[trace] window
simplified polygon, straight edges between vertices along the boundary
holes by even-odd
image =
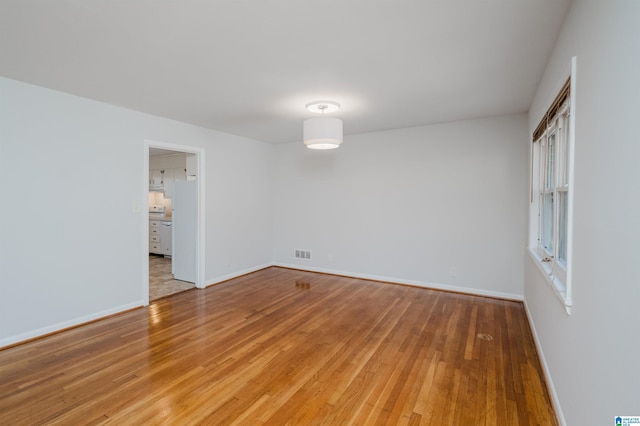
[[[568,130],[569,116],[569,100],[567,99],[560,110],[550,122],[544,134],[536,142],[535,149],[539,150],[540,166],[542,170],[539,172],[540,180],[538,187],[538,207],[539,227],[536,250],[539,256],[551,264],[553,273],[559,276],[562,281],[566,281],[567,214],[567,201],[569,189],[567,177],[568,142],[569,134]]]
[[[570,270],[570,259],[572,187],[573,125],[574,94],[572,84],[575,79],[575,57],[572,61],[571,76],[564,85],[540,122],[533,134],[532,158],[531,203],[530,217],[531,231],[529,250],[532,257],[570,313],[571,301]]]

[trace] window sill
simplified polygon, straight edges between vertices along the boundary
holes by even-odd
[[[565,283],[560,280],[557,276],[552,276],[552,269],[549,262],[543,262],[541,257],[532,249],[528,248],[527,252],[542,275],[547,283],[552,289],[557,298],[565,308],[567,315],[571,315],[571,302],[567,299],[566,287]]]

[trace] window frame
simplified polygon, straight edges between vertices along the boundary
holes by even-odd
[[[567,314],[571,313],[572,302],[571,291],[572,264],[573,196],[574,191],[573,174],[575,135],[575,75],[576,57],[571,60],[571,71],[568,83],[568,94],[564,93],[566,85],[563,85],[558,95],[534,132],[534,139],[531,150],[531,187],[529,255],[565,307]],[[545,210],[545,200],[552,200],[551,218]],[[553,140],[553,148],[549,150],[550,140]],[[565,217],[561,216],[563,206]],[[561,233],[564,229],[564,240]],[[560,101],[559,97],[567,97]]]

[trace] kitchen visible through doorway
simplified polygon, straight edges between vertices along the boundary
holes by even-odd
[[[196,154],[170,149],[150,147],[148,159],[148,266],[148,280],[149,302],[173,294],[195,288],[196,266],[196,225],[197,217],[196,210],[197,200],[196,191],[197,179]],[[184,183],[192,196],[186,201],[190,205],[185,205],[185,197],[181,195],[185,190]]]

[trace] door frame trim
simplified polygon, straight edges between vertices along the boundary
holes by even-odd
[[[195,284],[197,288],[205,288],[205,197],[205,149],[186,145],[144,139],[143,176],[141,194],[141,205],[148,207],[141,213],[141,221],[143,240],[141,258],[143,267],[142,276],[143,302],[145,307],[149,305],[149,226],[148,222],[149,184],[149,156],[150,148],[157,148],[196,155],[196,191],[197,197],[196,218],[196,257],[195,261],[196,269],[195,274],[196,280]]]

